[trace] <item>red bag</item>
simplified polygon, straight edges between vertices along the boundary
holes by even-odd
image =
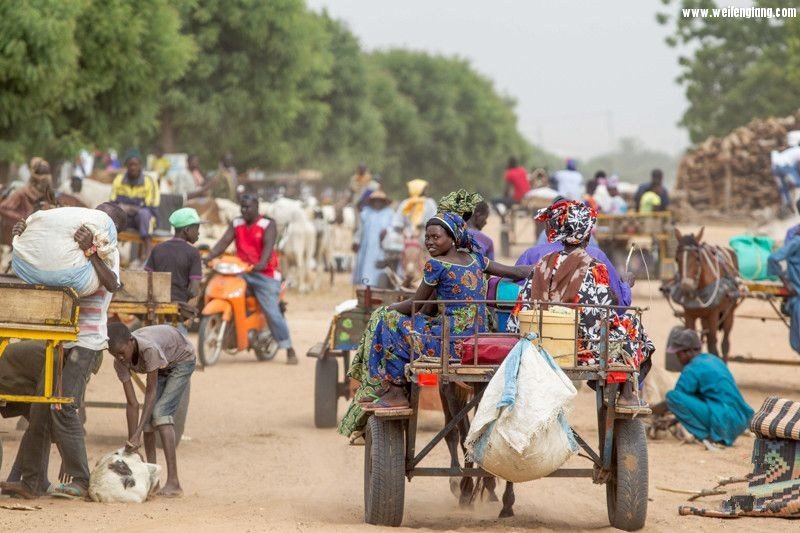
[[[477,364],[486,365],[499,365],[518,342],[519,338],[515,336],[501,335],[480,335],[477,340]],[[463,339],[463,344],[461,350],[461,360],[462,364],[475,364],[474,354],[476,345],[475,337]]]

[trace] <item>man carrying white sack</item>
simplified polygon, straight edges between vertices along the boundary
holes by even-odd
[[[68,483],[62,483],[53,489],[52,494],[58,497],[82,499],[86,497],[90,475],[83,431],[79,413],[85,389],[92,372],[99,367],[103,351],[107,346],[107,312],[112,294],[120,288],[119,277],[119,262],[110,267],[96,254],[95,236],[87,227],[81,226],[74,232],[73,240],[88,259],[100,282],[100,288],[94,293],[79,299],[78,336],[76,342],[64,344],[65,358],[62,374],[63,395],[75,399],[73,403],[58,407],[47,404],[33,404],[30,413],[30,424],[22,441],[25,445],[22,451],[22,477],[20,482],[0,483],[5,492],[27,499],[37,498],[39,494],[39,479],[44,456],[50,452],[50,442],[55,442],[61,454],[64,474],[72,480]],[[127,222],[125,213],[114,204],[104,203],[96,208],[111,217],[115,231],[120,231]],[[25,222],[15,224],[13,231],[15,236],[22,235],[26,228]],[[64,248],[63,243],[53,243],[53,248]]]
[[[117,230],[112,213],[119,215],[118,207],[110,203],[101,209],[67,207],[36,211],[25,220],[24,233],[14,236],[11,266],[15,274],[27,283],[61,287],[71,287],[82,297],[95,293],[101,285],[97,268],[92,264],[99,259],[112,270],[119,262],[119,252],[117,248]],[[75,232],[83,228],[91,234],[91,247],[85,251],[76,243]]]

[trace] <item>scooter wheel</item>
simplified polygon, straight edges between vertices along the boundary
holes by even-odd
[[[220,331],[224,324],[221,313],[212,315],[205,315],[201,318],[198,329],[198,356],[203,366],[212,366],[218,361],[223,347],[223,342],[219,338]]]

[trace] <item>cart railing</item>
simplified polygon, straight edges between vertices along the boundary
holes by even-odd
[[[630,373],[638,371],[630,364],[609,364],[609,356],[623,343],[609,338],[612,316],[631,314],[641,319],[642,314],[647,308],[633,306],[569,303],[534,300],[527,303],[529,310],[538,316],[538,334],[535,343],[540,346],[545,341],[564,341],[572,343],[572,352],[562,355],[571,357],[574,365],[560,365],[570,378],[579,380],[604,379],[609,371]],[[447,315],[447,307],[457,305],[488,305],[509,304],[504,300],[416,300],[412,302],[412,321],[422,308],[431,304],[437,305],[442,332],[440,336],[433,336],[441,341],[441,353],[434,357],[414,350],[407,372],[413,381],[416,374],[439,374],[443,380],[474,381],[485,381],[500,365],[478,364],[478,344],[480,338],[522,338],[526,333],[484,332],[458,336],[450,333],[451,317]],[[543,313],[552,307],[568,308],[573,316],[574,328],[572,334],[568,337],[543,334]],[[581,313],[590,309],[599,310],[601,327],[597,336],[582,336],[580,325]],[[472,361],[453,359],[450,346],[452,341],[472,342],[473,346]],[[588,353],[596,354],[598,365],[581,365],[577,363],[579,354]],[[414,331],[412,335],[421,337],[421,333]],[[422,346],[420,342],[412,345]]]

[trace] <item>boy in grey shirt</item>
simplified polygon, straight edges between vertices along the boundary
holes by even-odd
[[[164,496],[175,497],[183,494],[178,478],[176,459],[176,441],[174,429],[174,415],[195,368],[196,359],[193,346],[176,328],[166,325],[148,326],[132,332],[122,323],[113,323],[108,326],[108,349],[115,359],[114,368],[123,386],[127,403],[126,412],[129,438],[126,444],[126,450],[134,450],[140,446],[143,433],[147,462],[156,463],[155,438],[154,428],[158,429],[164,450],[167,467],[167,482],[158,494]],[[139,418],[139,404],[131,380],[130,371],[148,375],[144,403]]]

